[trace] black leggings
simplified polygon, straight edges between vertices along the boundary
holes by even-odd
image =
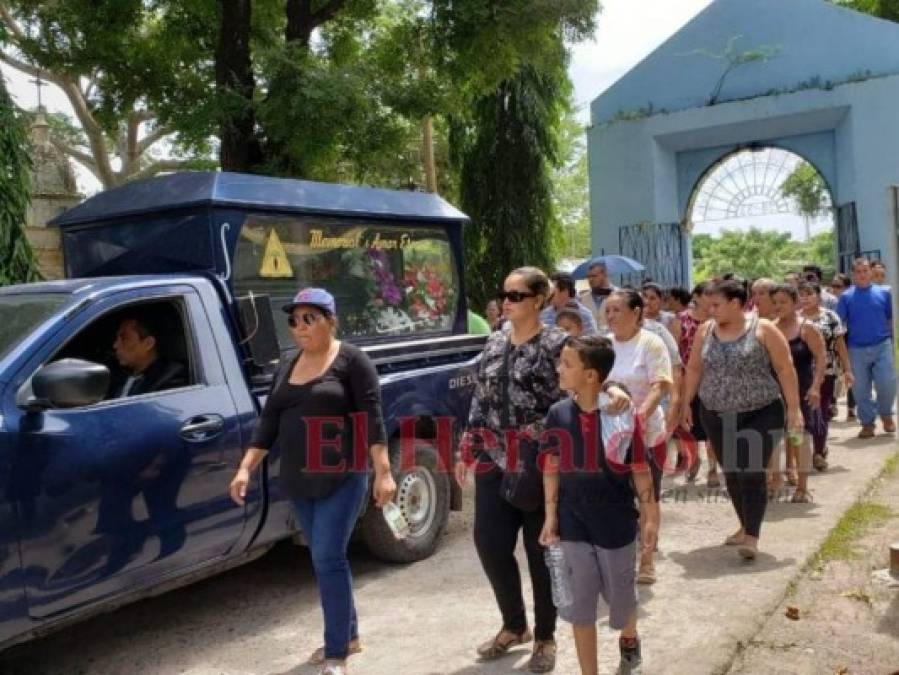
[[[745,534],[758,538],[767,504],[766,468],[775,448],[784,435],[785,415],[783,402],[779,399],[760,409],[739,413],[721,413],[710,411],[702,405],[701,412],[702,423],[724,472],[727,489]]]
[[[544,561],[543,549],[538,542],[544,519],[543,508],[533,512],[521,511],[500,497],[499,491],[502,474],[498,469],[489,473],[476,476],[474,538],[479,558],[493,590],[502,615],[504,629],[516,633],[522,633],[528,626],[522,591],[519,568],[514,554],[520,529],[522,531],[533,591],[535,611],[535,639],[540,640],[553,640],[557,614],[552,599],[550,575]]]

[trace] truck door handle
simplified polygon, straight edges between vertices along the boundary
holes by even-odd
[[[191,441],[206,441],[216,436],[222,432],[224,428],[224,421],[219,415],[202,415],[190,419],[183,425],[180,431],[180,435],[184,440]]]

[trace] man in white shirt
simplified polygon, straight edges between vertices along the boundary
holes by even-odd
[[[579,294],[578,299],[594,316],[598,332],[602,335],[609,334],[608,325],[602,307],[604,301],[613,291],[618,290],[609,281],[608,272],[605,263],[598,261],[589,266],[587,277],[590,289]]]

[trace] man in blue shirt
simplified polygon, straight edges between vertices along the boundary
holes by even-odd
[[[861,257],[853,263],[853,285],[840,296],[837,312],[847,328],[849,354],[855,379],[853,393],[857,404],[858,418],[862,425],[858,438],[870,438],[874,436],[876,414],[880,415],[884,431],[888,433],[895,432],[896,426],[893,417],[893,405],[896,395],[896,376],[894,364],[892,333],[892,300],[890,291],[884,287],[873,285],[870,261]],[[876,394],[876,407],[872,397],[872,383]]]
[[[567,308],[576,310],[581,316],[583,328],[583,336],[597,333],[597,324],[591,311],[577,300],[576,296],[575,281],[571,275],[562,273],[552,274],[552,278],[554,290],[548,306],[541,312],[540,317],[542,324],[555,327],[558,312]]]

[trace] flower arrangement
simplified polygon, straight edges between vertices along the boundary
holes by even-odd
[[[408,305],[408,312],[414,321],[430,324],[444,323],[448,318],[445,314],[454,295],[454,291],[432,266],[425,263],[420,265],[410,265],[404,276],[406,298]]]
[[[375,307],[398,307],[403,299],[403,295],[390,268],[389,261],[386,253],[380,250],[370,249],[368,253],[372,276],[375,285],[372,303]]]

